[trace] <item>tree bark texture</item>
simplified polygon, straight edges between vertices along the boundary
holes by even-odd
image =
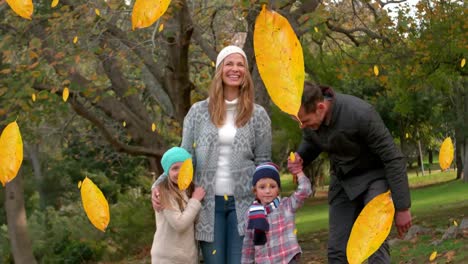
[[[7,221],[8,233],[11,245],[12,253],[14,258],[15,264],[33,264],[37,263],[32,250],[32,244],[28,234],[26,212],[24,202],[24,191],[22,175],[20,171],[16,178],[6,184],[5,193],[5,206],[7,217]]]

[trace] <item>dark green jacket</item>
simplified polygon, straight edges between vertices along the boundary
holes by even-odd
[[[378,179],[386,179],[391,190],[395,208],[399,210],[410,208],[411,204],[405,159],[402,153],[396,146],[391,135],[376,110],[368,103],[363,100],[353,96],[335,93],[329,88],[328,92],[332,95],[332,107],[330,113],[316,132],[309,128],[303,129],[303,138],[297,153],[303,158],[305,167],[322,152],[327,152],[330,159],[331,181],[329,191],[329,203],[343,188],[351,201],[366,190],[370,183]]]

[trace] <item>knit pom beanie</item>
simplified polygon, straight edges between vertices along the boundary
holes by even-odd
[[[184,148],[178,147],[172,147],[172,148],[166,151],[161,159],[161,164],[164,170],[164,173],[168,175],[169,170],[172,165],[177,162],[182,162],[190,158],[191,158],[191,156]]]
[[[248,63],[246,55],[244,51],[239,47],[232,45],[228,46],[227,46],[220,51],[217,57],[216,64],[216,68],[218,68],[218,67],[223,60],[228,56],[232,54],[237,53],[241,54],[244,58],[246,63],[246,67],[248,67]]]
[[[268,163],[259,164],[261,165],[257,166],[253,176],[252,183],[254,187],[258,181],[263,178],[270,178],[274,180],[275,180],[278,185],[279,188],[281,188],[281,183],[280,179],[279,168],[276,164],[271,162],[266,162]]]

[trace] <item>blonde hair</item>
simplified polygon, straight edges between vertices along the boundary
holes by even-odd
[[[176,184],[171,181],[168,175],[167,178],[162,181],[159,185],[159,189],[161,206],[165,209],[175,209],[171,203],[171,200],[175,200],[180,211],[184,210],[187,204],[187,202],[182,195],[184,191],[181,191]],[[193,181],[185,191],[188,197],[192,197],[191,196],[194,190],[194,186]]]
[[[210,85],[209,94],[209,111],[212,121],[216,127],[220,127],[224,124],[225,120],[226,107],[225,103],[222,76],[224,64],[222,61],[216,70],[215,75]],[[252,77],[246,66],[244,78],[241,84],[237,108],[237,114],[235,122],[236,127],[242,127],[248,122],[252,115],[254,107],[254,87]],[[244,59],[245,66],[246,64],[246,60]]]

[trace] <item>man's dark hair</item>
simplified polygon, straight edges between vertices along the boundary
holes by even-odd
[[[304,87],[301,101],[301,105],[302,105],[306,113],[308,113],[315,112],[317,103],[324,100],[324,96],[322,92],[321,86],[318,85],[307,81],[304,82]]]

